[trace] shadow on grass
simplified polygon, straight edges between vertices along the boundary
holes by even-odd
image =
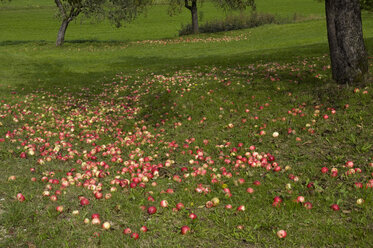
[[[83,39],[79,39],[77,40],[68,40],[64,42],[67,44],[90,44],[99,46],[100,45],[113,45],[126,44],[130,42],[129,40],[105,40],[103,41],[95,39],[86,39],[88,40]]]
[[[129,40],[107,40],[103,41],[95,39],[86,39],[88,40],[80,39],[76,40],[65,40],[65,44],[81,44],[98,45],[96,46],[105,45],[115,45],[126,44],[130,42]],[[19,40],[15,41],[11,40],[7,40],[3,41],[0,41],[0,46],[8,46],[17,45],[30,44],[34,45],[39,46],[50,44],[54,44],[54,42],[52,42],[44,40]]]
[[[51,43],[49,42],[44,40],[40,40],[34,41],[36,40],[20,40],[14,41],[10,40],[0,41],[0,46],[5,46],[20,45],[27,44],[44,45]]]
[[[98,93],[103,90],[100,83],[110,81],[119,71],[128,74],[134,73],[138,74],[138,69],[144,69],[144,74],[151,73],[159,74],[170,73],[182,69],[194,69],[198,66],[220,66],[225,67],[246,66],[250,64],[275,62],[282,63],[293,63],[302,59],[318,56],[322,56],[328,53],[328,48],[326,43],[303,46],[292,47],[281,49],[269,49],[257,51],[236,54],[213,56],[200,56],[196,58],[148,56],[144,57],[128,56],[119,56],[107,66],[109,69],[104,71],[90,72],[84,73],[71,71],[65,68],[63,63],[69,63],[68,59],[55,59],[43,63],[31,61],[27,65],[31,68],[26,72],[20,74],[26,84],[19,84],[15,86],[19,94],[30,92],[31,89],[40,88],[52,92],[59,88],[69,92],[79,91],[83,88],[90,87],[92,93]],[[75,40],[70,43],[78,43],[109,44],[118,44],[123,42],[112,41],[104,42],[93,40]],[[312,87],[316,82],[311,73],[305,73],[305,77],[302,82],[307,82],[307,87]],[[285,72],[280,78],[287,80],[297,80],[296,75],[292,76]],[[367,48],[371,51],[373,50],[373,39],[366,39]]]

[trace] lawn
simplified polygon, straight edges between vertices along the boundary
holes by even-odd
[[[301,247],[368,247],[373,241],[373,99],[372,84],[352,86],[337,86],[331,79],[323,6],[318,1],[257,1],[258,11],[285,16],[297,15],[311,18],[307,21],[281,25],[268,25],[256,28],[222,33],[177,37],[178,28],[190,20],[187,11],[171,18],[167,14],[167,6],[155,6],[133,23],[121,29],[112,28],[109,23],[75,22],[68,28],[65,46],[58,48],[53,45],[59,21],[53,19],[54,11],[53,1],[28,1],[9,2],[0,9],[0,247]],[[363,12],[364,33],[368,52],[373,52],[373,15]],[[204,21],[226,14],[207,2],[202,7]],[[279,238],[277,234],[281,229],[287,232],[286,238]],[[181,232],[183,225],[191,228],[184,236]]]

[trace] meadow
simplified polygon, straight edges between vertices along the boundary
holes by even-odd
[[[336,85],[331,79],[323,4],[313,0],[257,1],[258,11],[286,17],[301,16],[305,21],[280,25],[267,25],[252,29],[178,37],[178,29],[191,19],[186,11],[171,17],[167,15],[167,6],[161,4],[153,7],[135,21],[118,30],[109,23],[80,19],[68,26],[65,46],[57,48],[54,44],[59,24],[52,1],[15,0],[0,6],[0,247],[316,247],[369,247],[373,242],[373,106],[371,80],[362,85],[346,86]],[[369,54],[373,53],[373,14],[363,12],[364,37]],[[207,1],[201,8],[202,22],[227,15]],[[286,230],[287,237],[278,238],[279,230]],[[370,56],[370,71],[373,62]]]

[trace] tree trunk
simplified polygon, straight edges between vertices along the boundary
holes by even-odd
[[[69,20],[63,20],[59,30],[58,33],[57,37],[56,46],[60,46],[63,45],[65,36],[65,33],[69,23]]]
[[[197,4],[197,0],[193,0],[192,3],[191,9],[189,10],[191,10],[192,20],[192,25],[193,33],[196,34],[199,32],[198,17]]]
[[[362,28],[361,13],[359,0],[325,0],[325,5],[328,37],[331,61],[332,73],[333,78],[337,83],[342,84],[355,83],[363,81],[368,71],[368,65],[367,54],[364,43]]]

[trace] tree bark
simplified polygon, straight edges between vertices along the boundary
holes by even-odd
[[[325,4],[327,25],[328,38],[330,53],[332,72],[333,79],[340,84],[358,83],[364,81],[368,71],[368,60],[363,38],[361,15],[360,5],[359,0],[325,0]]]
[[[192,20],[192,25],[193,33],[196,34],[199,32],[198,15],[197,6],[197,2],[198,1],[194,0],[192,2],[191,10]]]
[[[191,5],[189,5],[189,0],[185,0],[185,7],[191,11],[192,23],[192,29],[194,34],[197,34],[199,32],[198,17],[197,0],[193,0],[191,1]]]
[[[63,20],[59,30],[58,33],[57,37],[56,46],[61,46],[63,45],[66,31],[67,28],[69,23],[69,20]]]

